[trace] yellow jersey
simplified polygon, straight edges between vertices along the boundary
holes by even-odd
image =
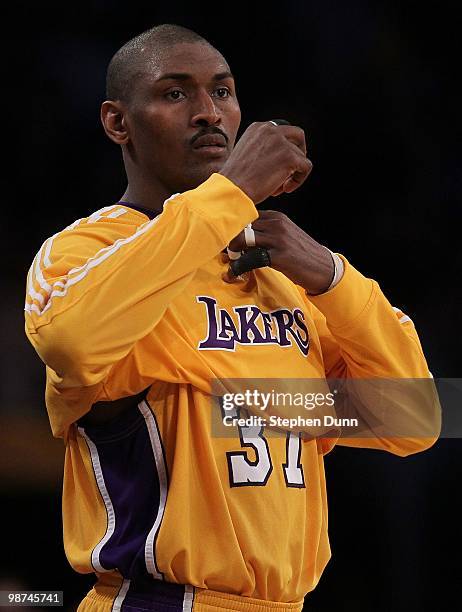
[[[26,310],[26,334],[46,366],[46,404],[54,436],[63,436],[66,445],[63,497],[64,542],[67,557],[77,572],[94,572],[117,585],[144,576],[239,597],[294,605],[289,609],[300,609],[305,595],[315,587],[330,557],[323,455],[337,443],[336,437],[304,439],[292,432],[268,437],[262,427],[251,440],[248,428],[237,426],[225,438],[212,434],[212,422],[217,405],[210,401],[212,384],[215,379],[324,379],[328,377],[428,378],[430,374],[412,321],[388,302],[376,282],[363,276],[346,259],[343,279],[326,294],[309,297],[280,272],[270,268],[255,269],[243,280],[230,284],[221,279],[227,267],[221,251],[259,213],[250,199],[227,178],[215,173],[196,189],[168,198],[161,213],[153,219],[126,204],[112,205],[76,222],[45,241],[28,272]],[[147,390],[131,409],[104,425],[86,427],[78,423],[94,403],[135,396]],[[338,443],[382,449],[404,456],[428,448],[436,438],[338,439]]]

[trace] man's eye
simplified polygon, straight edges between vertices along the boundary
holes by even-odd
[[[172,90],[166,94],[166,97],[173,100],[178,100],[184,97],[184,93],[180,90]]]
[[[220,87],[215,90],[217,97],[223,98],[227,98],[230,94],[230,92],[228,88],[224,87]]]

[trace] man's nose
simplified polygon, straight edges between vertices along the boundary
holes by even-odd
[[[216,125],[221,121],[221,117],[218,111],[214,100],[208,92],[202,92],[197,95],[191,118],[192,125],[196,127],[207,125]]]

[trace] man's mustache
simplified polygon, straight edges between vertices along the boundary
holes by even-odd
[[[200,137],[205,136],[203,135],[219,134],[223,136],[227,144],[229,139],[228,138],[226,134],[219,128],[215,126],[210,126],[209,128],[205,128],[193,136],[190,141],[190,145],[193,145],[196,140]]]

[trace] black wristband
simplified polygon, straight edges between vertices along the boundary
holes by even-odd
[[[268,250],[262,247],[252,247],[245,252],[239,259],[230,262],[230,269],[235,276],[238,276],[253,269],[269,266],[271,266],[271,259]]]

